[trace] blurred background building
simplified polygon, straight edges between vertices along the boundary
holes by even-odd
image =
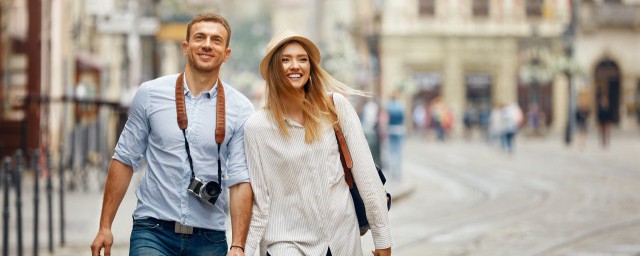
[[[517,102],[525,112],[540,108],[545,131],[563,132],[570,120],[572,108],[578,100],[586,101],[593,111],[604,94],[614,109],[615,121],[621,129],[634,129],[638,126],[640,94],[640,0],[634,0],[397,0],[297,0],[245,0],[233,1],[211,0],[113,0],[91,1],[65,0],[2,0],[0,6],[1,27],[0,32],[0,140],[4,147],[2,154],[11,154],[15,148],[33,149],[44,146],[54,148],[71,143],[76,136],[82,136],[92,142],[81,146],[109,154],[124,122],[129,104],[139,83],[159,76],[179,72],[186,64],[181,49],[187,21],[199,11],[218,11],[228,18],[232,26],[232,59],[223,66],[223,77],[259,104],[263,83],[257,68],[267,42],[273,34],[289,28],[306,35],[317,42],[323,54],[323,66],[342,81],[357,88],[372,92],[381,103],[399,89],[409,109],[418,102],[428,104],[439,95],[450,106],[454,119],[454,130],[460,131],[465,108],[479,114],[499,103]],[[358,107],[363,103],[353,99]]]

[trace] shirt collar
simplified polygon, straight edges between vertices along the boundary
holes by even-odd
[[[220,80],[218,79],[211,90],[204,92],[202,92],[203,95],[208,98],[212,98],[217,96],[217,89],[218,83]],[[183,79],[183,85],[184,89],[183,89],[185,96],[190,96],[191,94],[191,93],[187,85],[187,79]],[[221,82],[220,82],[220,83],[224,84]]]
[[[285,117],[284,119],[285,123],[286,123],[290,126],[300,128],[304,128],[304,126],[303,126],[299,123],[297,121],[293,120],[290,119]]]

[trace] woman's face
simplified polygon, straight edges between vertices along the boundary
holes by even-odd
[[[281,61],[283,70],[285,75],[291,84],[295,89],[302,89],[309,79],[310,74],[311,66],[310,60],[308,55],[304,48],[297,42],[292,42],[287,44],[283,50],[282,55]]]

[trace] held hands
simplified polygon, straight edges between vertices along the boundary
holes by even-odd
[[[92,256],[99,256],[102,248],[104,248],[104,256],[110,256],[111,254],[111,247],[113,243],[113,238],[112,233],[110,229],[103,229],[101,228],[98,232],[98,233],[91,246]]]
[[[372,251],[372,254],[375,256],[390,256],[391,254],[391,248],[387,248],[385,249],[377,249],[374,251]]]

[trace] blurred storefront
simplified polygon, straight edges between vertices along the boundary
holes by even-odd
[[[445,102],[450,105],[456,120],[454,128],[460,131],[463,113],[467,109],[473,109],[472,113],[480,113],[499,103],[518,102],[525,111],[532,100],[545,105],[544,111],[553,112],[550,78],[545,81],[523,81],[519,75],[531,62],[531,51],[544,55],[552,55],[552,41],[560,35],[568,19],[568,5],[563,1],[466,1],[416,0],[414,1],[385,1],[381,34],[382,82],[385,86],[383,91],[384,97],[397,88],[404,90],[408,101],[429,103],[435,95],[442,95]],[[532,46],[533,36],[539,37],[545,42]],[[424,81],[434,81],[434,79],[425,79],[425,74],[431,74],[426,77],[439,77],[437,85]],[[519,94],[528,100],[532,94],[537,96],[522,103]],[[414,81],[407,83],[407,79]]]
[[[585,71],[586,81],[578,90],[583,94],[588,95],[587,99],[592,110],[595,111],[603,98],[607,98],[613,113],[614,121],[621,129],[634,129],[640,120],[640,51],[638,50],[640,43],[640,1],[611,0],[605,1],[590,0],[582,2],[580,8],[580,27],[576,42],[576,59],[580,67]],[[594,122],[595,118],[589,120]]]

